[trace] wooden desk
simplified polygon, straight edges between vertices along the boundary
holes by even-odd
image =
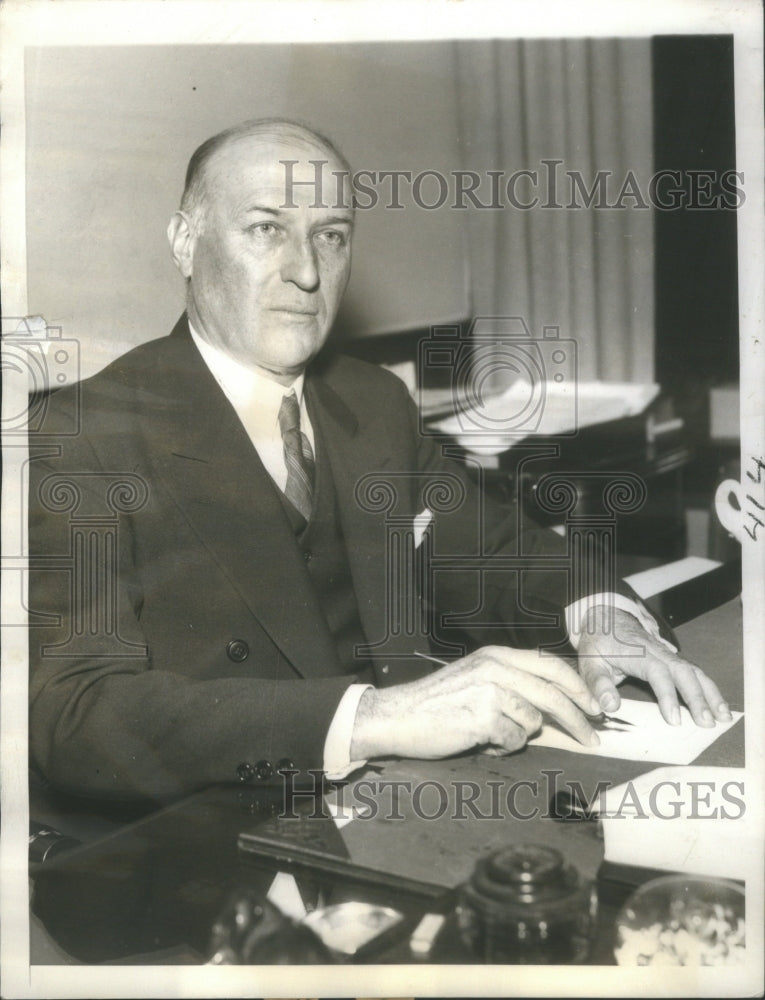
[[[87,962],[204,962],[212,924],[231,892],[246,887],[265,893],[274,874],[243,859],[236,849],[239,832],[256,827],[282,808],[282,793],[270,801],[261,794],[228,787],[212,789],[128,826],[109,837],[64,854],[44,865],[37,875],[33,908],[55,941],[77,959]],[[351,822],[337,837],[333,821],[328,819],[330,838],[336,838],[339,856],[350,855],[354,862],[448,888],[466,879],[480,855],[510,842],[540,843],[558,847],[586,878],[595,878],[604,851],[593,823],[563,824],[544,816],[554,781],[580,781],[585,790],[604,780],[616,785],[650,769],[655,765],[572,754],[536,746],[502,759],[473,755],[445,761],[397,761],[386,763],[376,780],[407,782],[411,788],[438,781],[454,797],[443,817],[427,820],[413,812],[436,812],[436,806],[422,794],[419,811],[412,808],[412,795],[399,793],[398,811],[405,819],[378,817]],[[733,708],[743,708],[740,599],[736,598],[678,628],[683,648],[717,679]],[[525,819],[507,815],[506,808],[498,816],[452,819],[459,783],[473,782],[485,789],[492,781],[503,790],[521,781],[515,803],[524,814],[539,806],[538,815]],[[743,766],[744,736],[742,720],[703,753],[696,763]],[[599,964],[610,961],[613,908],[601,907],[602,926],[592,960]],[[433,907],[433,901],[387,893],[387,901],[404,909],[412,918]],[[404,943],[373,960],[409,962]],[[630,697],[650,697],[636,685],[623,686]],[[343,883],[331,880],[336,899],[342,898]]]

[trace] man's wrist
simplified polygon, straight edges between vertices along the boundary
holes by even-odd
[[[401,733],[402,712],[407,700],[406,691],[411,692],[413,685],[398,685],[382,689],[372,688],[366,691],[359,702],[351,745],[351,755],[368,759],[393,755],[403,752],[405,746],[397,740]]]
[[[336,709],[325,739],[323,761],[323,768],[328,778],[338,780],[343,778],[349,773],[366,763],[366,756],[353,756],[352,743],[356,717],[358,712],[358,706],[365,693],[371,689],[370,685],[352,684],[347,688]]]
[[[652,638],[661,643],[672,652],[677,652],[677,648],[663,637],[656,619],[636,600],[618,593],[599,593],[582,598],[565,608],[566,625],[571,644],[578,650],[580,637],[585,633],[593,634],[593,622],[599,622],[601,628],[609,626],[606,616],[609,612],[621,611],[636,619],[639,624]],[[591,620],[590,612],[598,608],[604,609]]]
[[[371,687],[363,693],[358,704],[351,741],[350,750],[351,757],[360,757],[366,759],[376,756],[380,753],[378,736],[380,719],[379,691]]]

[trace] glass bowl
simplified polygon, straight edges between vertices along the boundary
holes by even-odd
[[[743,888],[735,883],[713,877],[676,875],[654,879],[638,889],[630,896],[617,917],[617,942],[615,953],[617,964],[624,966],[668,965],[683,966],[717,966],[742,964],[745,956],[745,897]]]

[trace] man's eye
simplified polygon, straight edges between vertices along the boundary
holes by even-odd
[[[277,230],[275,224],[268,222],[256,223],[251,227],[251,231],[258,235],[269,236],[275,234]]]
[[[319,234],[320,238],[326,243],[332,246],[341,246],[345,245],[346,239],[343,232],[332,230],[324,231]]]

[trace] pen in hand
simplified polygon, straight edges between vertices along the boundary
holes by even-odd
[[[419,651],[415,650],[413,655],[441,666],[447,666],[448,662],[428,654],[425,654]]]
[[[617,731],[630,729],[635,727],[635,723],[628,720],[606,714],[602,712],[594,717],[590,717],[589,721],[597,729],[611,729]]]
[[[635,724],[627,720],[601,712],[597,716],[591,717],[590,721],[595,727],[600,729],[611,728],[618,730],[626,727],[633,728]],[[431,662],[440,666],[447,666],[448,662],[428,654],[415,650],[414,655],[418,657]]]

